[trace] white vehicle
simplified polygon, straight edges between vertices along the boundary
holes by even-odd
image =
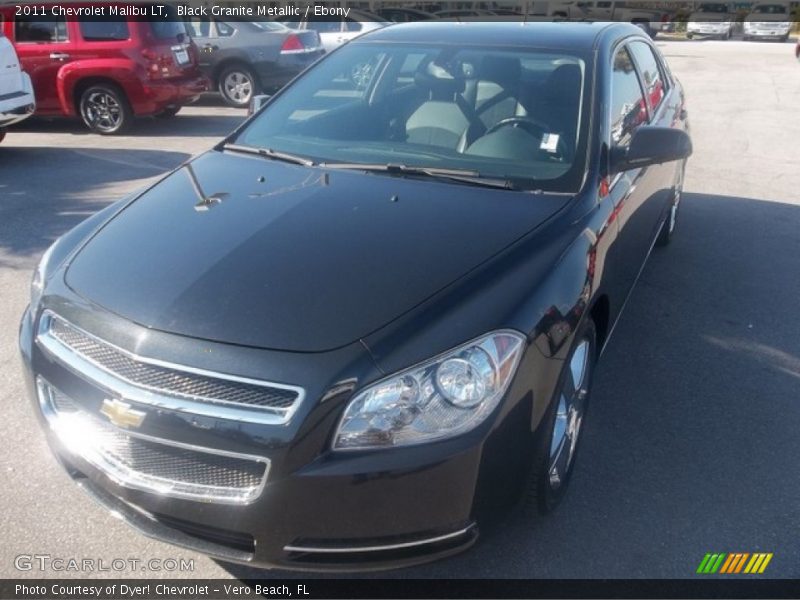
[[[730,39],[732,35],[732,15],[727,4],[723,3],[701,3],[696,11],[690,15],[687,27],[687,38],[691,39],[696,36],[715,37],[722,39]]]
[[[545,17],[566,18],[576,20],[585,19],[589,17],[589,13],[584,7],[584,2],[564,0],[549,1],[545,0],[542,1],[534,0],[528,3],[528,15],[536,17],[540,16]]]
[[[0,142],[5,137],[6,133],[5,127],[29,117],[35,111],[35,101],[30,78],[22,69],[14,48],[10,41],[0,32]]]
[[[326,52],[330,52],[345,43],[369,31],[383,27],[390,24],[384,18],[365,11],[351,9],[345,14],[322,17],[310,17],[301,21],[292,20],[292,16],[276,19],[289,27],[296,29],[307,29],[317,31],[323,47]]]
[[[757,39],[778,39],[784,42],[788,40],[792,26],[792,17],[788,3],[762,3],[753,7],[752,11],[746,18],[743,25],[744,40]]]
[[[629,6],[623,1],[595,0],[580,2],[581,6],[586,10],[591,20],[604,21],[629,22],[640,27],[653,37],[668,23],[669,14],[657,7],[647,8],[646,5]]]

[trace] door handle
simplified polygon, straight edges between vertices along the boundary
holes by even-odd
[[[204,48],[204,50],[208,52],[212,52],[218,50],[219,48],[218,46],[210,44],[205,44],[203,48]]]
[[[50,54],[50,59],[55,60],[64,60],[69,59],[70,55],[66,53],[54,52]]]

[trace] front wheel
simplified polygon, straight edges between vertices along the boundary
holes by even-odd
[[[258,85],[254,74],[250,69],[242,65],[236,65],[225,68],[219,76],[218,85],[219,91],[224,101],[229,105],[238,108],[247,108],[253,96],[258,95]]]
[[[545,514],[554,510],[564,497],[572,474],[583,422],[588,405],[596,354],[596,330],[592,319],[587,319],[576,333],[572,348],[564,364],[554,396],[537,433],[532,467],[528,482],[527,497],[528,508]]]
[[[84,124],[91,130],[102,135],[112,135],[121,133],[129,127],[133,119],[133,112],[123,92],[115,86],[108,84],[98,84],[88,88],[81,94],[79,102],[79,111]]]

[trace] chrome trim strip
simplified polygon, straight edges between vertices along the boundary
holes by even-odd
[[[289,422],[305,397],[305,390],[301,387],[263,381],[205,370],[140,356],[100,339],[50,312],[45,310],[40,319],[36,340],[41,348],[78,376],[88,379],[110,393],[125,399],[167,410],[215,418],[262,424],[283,425]],[[286,409],[278,409],[244,404],[227,401],[184,397],[169,394],[167,390],[149,388],[125,379],[70,347],[49,332],[51,319],[59,319],[82,334],[136,361],[155,366],[216,379],[294,391],[298,395],[292,406]]]
[[[77,479],[76,484],[113,517],[121,520],[142,534],[152,539],[168,543],[223,559],[244,562],[252,561],[253,553],[233,549],[219,544],[194,537],[184,532],[164,524],[142,509],[121,499],[95,484],[91,479],[85,478]]]
[[[289,552],[320,553],[339,553],[370,552],[383,551],[406,548],[430,544],[450,539],[464,535],[473,529],[474,525],[470,525],[458,531],[426,539],[409,542],[393,544],[372,546],[327,548],[288,545],[284,547],[284,551]]]
[[[203,447],[142,434],[118,427],[109,422],[103,424],[127,436],[162,445],[189,450],[199,453],[231,457],[264,464],[264,473],[258,486],[252,489],[244,499],[213,495],[213,490],[236,490],[230,487],[188,483],[138,472],[128,468],[124,464],[119,466],[98,452],[96,457],[72,452],[96,468],[117,485],[130,489],[134,489],[165,496],[204,502],[241,505],[253,503],[261,494],[265,487],[271,465],[271,461],[265,457]],[[41,376],[37,376],[37,397],[39,405],[52,431],[59,437],[53,423],[59,418],[59,412],[53,405],[53,401],[44,388],[58,392],[69,399],[68,395],[63,393]],[[176,483],[209,490],[210,494],[196,494],[172,490],[163,490],[140,480],[144,478],[171,485]],[[80,408],[76,403],[76,407],[88,419],[99,420]]]

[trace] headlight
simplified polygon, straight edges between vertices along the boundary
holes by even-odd
[[[347,406],[334,438],[333,449],[338,450],[381,448],[412,445],[454,436],[471,430],[483,421],[497,405],[511,382],[524,348],[525,336],[515,331],[504,330],[492,333],[454,349],[436,358],[396,374],[375,384],[356,395]]]
[[[30,292],[30,314],[32,319],[35,318],[41,300],[46,278],[46,269],[55,243],[48,248],[42,256],[33,274]]]

